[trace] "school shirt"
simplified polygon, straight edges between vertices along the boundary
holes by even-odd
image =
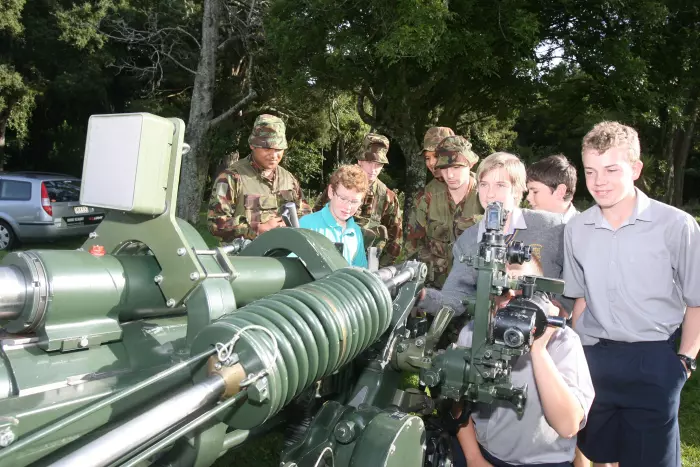
[[[545,418],[536,382],[530,353],[526,353],[514,361],[511,376],[513,385],[519,387],[527,383],[527,398],[522,418],[519,419],[512,405],[504,401],[497,401],[492,404],[477,404],[471,416],[479,444],[491,454],[501,461],[514,464],[534,464],[571,462],[574,457],[577,437],[563,438],[550,426]],[[595,394],[583,348],[576,332],[568,327],[556,331],[547,344],[547,351],[568,387],[583,409],[584,415],[579,428],[583,429]],[[461,347],[471,347],[473,334],[473,321],[460,331],[457,345]]]
[[[346,222],[345,228],[340,226],[330,211],[328,202],[321,211],[306,215],[299,219],[300,228],[312,230],[321,233],[333,242],[343,244],[343,256],[349,265],[366,268],[368,267],[368,262],[364,246],[363,235],[359,226],[355,223],[354,218],[350,217]]]
[[[576,328],[584,345],[594,345],[602,338],[617,341],[630,342],[667,340],[684,320],[686,307],[700,307],[700,228],[696,220],[686,212],[650,198],[636,187],[636,200],[633,214],[619,228],[613,229],[603,215],[598,204],[571,219],[565,229],[565,259],[563,277],[566,283],[564,295],[574,298],[585,297],[586,307],[577,321]]]

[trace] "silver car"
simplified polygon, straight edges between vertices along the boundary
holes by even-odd
[[[72,176],[60,174],[39,172],[0,173],[0,251],[14,248],[19,242],[32,241],[47,241],[70,237],[88,236],[104,218],[104,210],[81,205],[79,201],[81,180]]]

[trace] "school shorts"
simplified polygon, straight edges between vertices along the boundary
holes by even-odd
[[[640,342],[630,343],[602,340],[594,346],[583,346],[595,391],[595,396],[585,428],[578,434],[578,446],[586,457],[596,463],[620,462],[619,467],[681,467],[680,440],[678,413],[681,391],[687,378],[685,367],[678,357],[675,342],[681,332],[677,331],[666,341]]]

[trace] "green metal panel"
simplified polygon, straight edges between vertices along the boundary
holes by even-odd
[[[189,357],[188,349],[183,347],[186,330],[186,319],[181,318],[146,320],[125,324],[123,341],[107,344],[84,351],[64,353],[42,351],[35,343],[17,344],[10,339],[2,340],[3,350],[7,357],[5,368],[0,367],[0,380],[11,379],[16,382],[16,392],[14,396],[0,400],[0,416],[17,418],[20,422],[13,430],[19,442],[23,437],[64,417],[83,407],[131,386],[164,369]],[[154,402],[191,379],[189,372],[182,372],[109,407],[98,411],[76,423],[51,434],[8,456],[5,449],[0,449],[0,465],[24,466],[59,448],[64,444],[131,413],[145,402]]]
[[[173,135],[166,193],[166,212],[156,217],[109,210],[105,217],[93,234],[81,247],[88,252],[92,246],[103,245],[107,253],[115,253],[130,242],[140,242],[146,245],[157,259],[161,269],[159,285],[169,306],[174,308],[182,304],[184,300],[205,277],[205,272],[194,250],[208,248],[199,234],[193,235],[194,228],[185,222],[175,217],[175,213],[185,127],[181,119],[169,119],[174,123],[175,130]],[[191,279],[192,274],[196,274],[196,279]]]
[[[382,413],[373,418],[362,433],[356,444],[349,466],[354,467],[374,466],[379,467],[422,467],[425,453],[425,430],[423,422],[419,417],[399,412]]]

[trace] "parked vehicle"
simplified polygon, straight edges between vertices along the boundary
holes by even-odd
[[[81,185],[81,179],[69,175],[41,172],[9,172],[0,174],[0,250],[11,249],[20,242],[31,241],[47,241],[70,237],[88,236],[104,218],[105,213],[103,209],[81,205],[79,201]]]

